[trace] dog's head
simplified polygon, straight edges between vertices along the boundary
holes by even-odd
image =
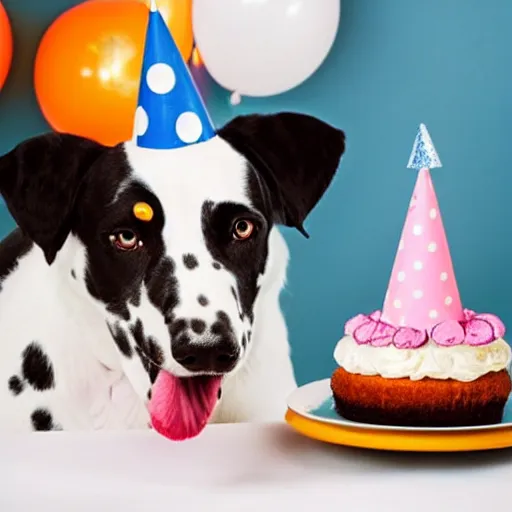
[[[219,130],[217,136],[206,142],[175,150],[146,150],[129,143],[110,148],[76,136],[49,134],[28,140],[0,159],[0,191],[19,226],[41,249],[49,265],[61,259],[67,266],[66,278],[101,309],[121,353],[131,359],[136,351],[141,358],[163,367],[178,376],[228,373],[241,363],[250,343],[253,307],[266,271],[269,235],[275,223],[290,226],[304,233],[303,222],[330,184],[344,151],[345,140],[342,132],[312,117],[289,113],[238,117]],[[146,215],[135,215],[134,206],[141,203]]]

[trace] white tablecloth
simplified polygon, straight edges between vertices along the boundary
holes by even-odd
[[[301,437],[284,424],[272,425],[210,425],[199,438],[182,443],[173,443],[151,432],[42,433],[0,436],[0,511],[64,511],[68,512],[135,511],[177,511],[208,510],[217,511],[280,510],[285,506],[294,506],[293,510],[322,509],[339,511],[418,512],[456,511],[461,512],[509,510],[512,506],[512,451],[448,454],[413,454],[377,452],[327,445]]]

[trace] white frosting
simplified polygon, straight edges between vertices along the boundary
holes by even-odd
[[[437,379],[452,379],[464,382],[470,382],[490,372],[496,372],[509,368],[512,357],[512,350],[505,340],[499,339],[485,346],[478,346],[460,345],[449,347],[441,347],[431,340],[421,347],[416,349],[399,349],[392,345],[385,347],[375,347],[368,345],[360,345],[350,336],[346,336],[338,342],[334,352],[334,357],[337,363],[349,373],[368,375],[379,375],[385,378],[409,378],[413,380],[419,380],[426,377]]]

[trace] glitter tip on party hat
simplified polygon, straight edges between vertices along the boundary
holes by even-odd
[[[411,327],[417,329],[428,329],[441,322],[450,320],[461,321],[464,316],[448,244],[435,191],[429,169],[442,166],[425,126],[420,124],[408,168],[420,169],[404,225],[387,292],[382,315],[383,319],[393,325]]]
[[[407,167],[414,169],[430,169],[442,167],[442,164],[430,136],[425,124],[421,123],[419,127]]]
[[[215,130],[202,99],[186,64],[163,18],[157,8],[157,1],[150,0],[148,22],[145,43],[137,109],[135,116],[134,135],[133,139],[137,146],[152,149],[175,149],[208,140],[215,136]]]

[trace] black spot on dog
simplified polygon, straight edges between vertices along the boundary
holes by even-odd
[[[192,331],[195,333],[200,335],[203,334],[206,328],[206,324],[203,320],[197,319],[192,319],[190,323]]]
[[[179,319],[172,322],[169,329],[169,332],[172,338],[175,338],[187,328],[187,324],[186,320],[182,319]]]
[[[150,364],[148,366],[148,371],[152,385],[155,382],[161,367],[164,362],[164,356],[163,352],[159,346],[153,338],[149,337],[147,340],[146,350],[150,360]]]
[[[261,288],[262,287],[258,285],[257,287],[256,285],[255,298],[259,295],[259,293]]]
[[[26,255],[34,245],[32,241],[22,233],[20,229],[15,229],[14,231],[0,242],[0,292],[2,289],[2,282],[18,267],[19,259]]]
[[[212,334],[216,335],[220,335],[221,334],[224,332],[224,328],[222,324],[219,322],[214,322],[211,327],[210,329]]]
[[[220,400],[222,395],[222,388],[219,388],[218,393],[218,397],[217,395],[218,400]]]
[[[216,316],[219,321],[226,325],[227,328],[231,328],[231,325],[229,317],[224,311],[218,311]]]
[[[221,264],[217,262],[213,262],[212,265],[214,269],[219,270],[222,268]]]
[[[131,298],[130,297],[130,302],[133,306],[138,307],[140,306],[141,300],[141,290],[140,288],[136,290],[135,290]]]
[[[51,389],[55,386],[54,371],[51,363],[48,357],[38,343],[34,342],[28,345],[22,354],[22,374],[24,379],[37,391],[43,391]]]
[[[250,330],[248,330],[247,335],[247,343],[250,343],[252,334],[252,331]]]
[[[73,270],[72,268],[70,273],[72,278],[76,280],[76,273],[74,269]]]
[[[117,346],[120,351],[125,357],[130,358],[134,355],[127,335],[120,325],[117,322],[113,327],[107,323],[108,327],[113,339]]]
[[[235,287],[231,287],[231,291],[236,303],[238,313],[239,317],[242,322],[244,321],[245,316],[240,306],[239,300],[236,292],[234,288]]]
[[[199,265],[199,263],[197,259],[194,255],[190,254],[186,254],[184,255],[183,256],[183,262],[186,268],[190,270],[197,268]]]
[[[55,429],[52,416],[49,410],[42,408],[38,408],[33,412],[31,416],[31,420],[32,426],[34,431],[50,431]]]
[[[229,317],[226,313],[222,311],[218,311],[216,315],[217,319],[212,325],[210,329],[212,334],[217,335],[227,336],[232,333],[232,326]]]
[[[24,384],[23,382],[18,376],[14,375],[8,381],[8,385],[9,389],[12,393],[15,396],[19,395],[23,390],[24,388]]]
[[[107,305],[107,311],[121,318],[126,321],[130,321],[131,317],[129,310],[126,304],[127,303],[111,303]]]
[[[245,332],[242,337],[242,347],[245,349],[247,346],[247,338]]]
[[[147,399],[150,401],[152,397],[152,389],[149,389],[147,393]]]
[[[173,260],[165,256],[158,262],[156,266],[149,271],[145,281],[149,299],[154,306],[168,319],[179,302],[178,293],[178,282],[174,274],[175,270],[175,264]]]
[[[143,348],[145,344],[145,340],[143,326],[142,322],[138,317],[134,325],[129,328],[134,339],[136,344],[139,348]]]
[[[238,296],[234,288],[235,287],[231,287],[231,291],[235,301],[239,315],[240,320],[243,321],[244,319],[244,314],[241,307],[238,297]]]
[[[185,334],[182,334],[176,341],[176,345],[186,345],[190,344],[191,340],[189,335]]]
[[[209,302],[206,296],[202,295],[199,295],[197,301],[198,299],[198,303],[202,306],[206,306],[210,303]]]
[[[153,338],[149,337],[146,338],[141,320],[137,318],[135,325],[130,328],[131,332],[136,344],[135,350],[141,360],[143,366],[150,378],[152,385],[155,381],[159,371],[164,362],[164,355],[161,349]]]

